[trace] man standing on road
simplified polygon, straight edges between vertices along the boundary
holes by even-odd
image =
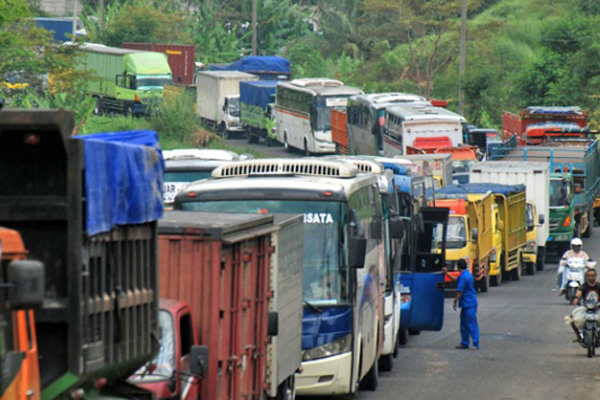
[[[467,268],[467,264],[465,260],[461,259],[457,261],[457,266],[460,273],[457,279],[448,274],[447,267],[442,269],[443,274],[453,281],[457,281],[457,293],[453,303],[453,308],[456,312],[457,304],[461,308],[460,319],[461,343],[455,348],[462,349],[469,349],[469,337],[472,339],[473,345],[472,349],[479,350],[479,330],[477,320],[477,309],[478,305],[473,277]]]

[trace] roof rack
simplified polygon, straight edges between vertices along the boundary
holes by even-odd
[[[324,78],[304,78],[300,79],[291,80],[291,84],[300,87],[315,86],[336,87],[343,86],[343,83],[341,81],[332,79]]]
[[[221,166],[215,169],[212,173],[212,178],[223,178],[253,176],[274,176],[299,175],[344,178],[351,178],[356,176],[358,171],[355,165],[348,163],[336,161],[319,159],[260,159],[258,160],[253,160],[238,162]]]

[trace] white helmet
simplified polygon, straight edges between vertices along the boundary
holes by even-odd
[[[583,243],[581,239],[577,237],[576,237],[572,239],[570,243],[571,246],[583,246]]]

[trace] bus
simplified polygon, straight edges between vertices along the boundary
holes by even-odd
[[[444,108],[418,104],[393,105],[386,109],[386,124],[384,132],[383,147],[382,153],[387,156],[424,153],[431,153],[439,148],[450,147],[457,147],[463,144],[467,127],[465,118]]]
[[[234,163],[219,167],[212,173],[214,178],[190,184],[176,196],[174,209],[211,212],[275,214],[304,214],[303,304],[303,353],[302,370],[296,375],[295,386],[298,395],[341,395],[354,393],[358,387],[368,390],[375,390],[378,379],[378,369],[380,326],[378,307],[383,301],[380,297],[380,258],[383,234],[382,209],[376,175],[360,173],[354,165],[340,161],[317,159],[261,159]]]
[[[350,96],[363,94],[362,90],[344,85],[341,81],[322,78],[306,78],[278,83],[275,108],[276,112],[277,140],[284,145],[285,149],[290,152],[292,148],[300,149],[308,155],[312,153],[335,153],[336,147],[332,140],[331,129],[331,108],[345,110]]]
[[[355,96],[351,97],[348,102],[347,111],[347,129],[349,154],[360,155],[380,155],[383,151],[383,132],[385,124],[385,112],[386,108],[393,105],[406,104],[415,104],[430,105],[426,98],[418,95],[402,93],[378,93]]]

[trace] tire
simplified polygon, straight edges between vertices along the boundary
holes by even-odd
[[[311,156],[311,153],[308,148],[307,141],[308,140],[304,139],[304,156],[308,157]]]
[[[380,371],[388,372],[392,371],[393,367],[393,356],[394,355],[390,354],[388,355],[382,355],[378,361],[379,365],[378,367]]]
[[[566,291],[565,294],[565,299],[570,303],[573,298],[575,297],[577,289],[574,287],[568,286]]]
[[[526,271],[527,275],[534,275],[535,273],[536,268],[536,264],[532,262],[527,262],[526,265]]]
[[[419,335],[421,332],[421,330],[413,329],[408,329],[409,334],[412,335]]]
[[[545,246],[544,248],[538,249],[537,261],[536,268],[537,271],[542,271],[544,270],[546,254],[546,251]]]
[[[369,371],[361,381],[359,386],[361,390],[374,391],[377,389],[378,383],[378,361],[376,360]]]
[[[517,281],[518,281],[521,279],[522,273],[522,261],[521,256],[519,253],[518,259],[518,263],[516,267],[511,272],[512,277],[511,275],[512,280]]]
[[[490,286],[500,286],[502,282],[502,275],[501,273],[499,274],[494,276],[490,276]]]
[[[288,142],[288,140],[287,133],[284,133],[284,148],[287,153],[291,153],[292,151],[291,147]]]
[[[227,135],[227,131],[225,123],[222,122],[218,127],[217,129],[217,133],[221,136],[222,136],[222,138],[226,139]]]
[[[600,226],[600,208],[596,208],[598,209],[594,209],[594,219],[595,219],[597,224]]]
[[[399,353],[400,341],[400,337],[402,330],[400,329],[398,333],[398,334],[394,348],[393,353],[394,354],[392,354],[394,358],[398,358],[397,357]]]
[[[406,328],[401,328],[399,332],[399,336],[398,339],[399,345],[406,345],[408,341],[409,335],[409,330]]]
[[[95,115],[102,115],[103,110],[102,109],[102,102],[101,98],[97,97],[96,100],[96,104],[94,108],[93,113]]]
[[[485,276],[481,279],[479,281],[479,288],[482,293],[487,293],[490,285],[490,278],[486,270],[485,272]]]
[[[594,343],[593,331],[587,330],[584,333],[584,343],[586,344],[587,350],[587,354],[588,358],[592,358],[593,357],[595,352]]]
[[[277,396],[276,398],[271,398],[274,400],[295,400],[295,378],[293,375],[289,377],[278,387]]]
[[[258,143],[258,137],[253,133],[253,129],[251,127],[247,127],[246,132],[247,138],[247,142],[250,144],[254,144]]]

